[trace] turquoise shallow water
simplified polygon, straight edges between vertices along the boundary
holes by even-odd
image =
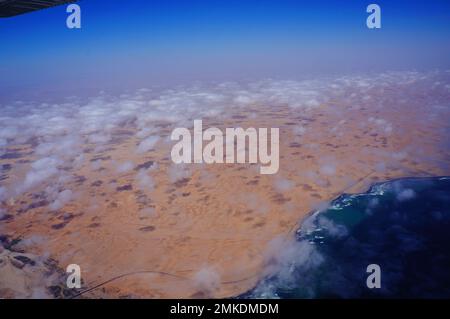
[[[433,178],[404,178],[374,185],[366,193],[349,195],[343,194],[332,202],[326,210],[316,212],[306,220],[296,234],[296,242],[281,250],[270,275],[260,282],[256,287],[238,298],[398,298],[450,298],[450,177],[437,177]],[[368,264],[379,264],[381,271],[381,288],[369,289],[366,284]]]

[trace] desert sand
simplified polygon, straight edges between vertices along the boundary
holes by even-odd
[[[3,212],[1,234],[9,240],[20,238],[26,241],[9,248],[56,261],[60,272],[69,264],[77,264],[81,266],[83,285],[79,298],[162,298],[229,297],[245,292],[267,273],[266,268],[273,260],[267,247],[274,238],[292,239],[295,231],[306,216],[342,193],[365,191],[372,183],[407,176],[428,176],[449,175],[449,158],[448,138],[449,108],[431,109],[422,91],[407,90],[407,102],[398,103],[402,94],[385,103],[378,103],[382,93],[373,91],[372,98],[349,104],[345,98],[328,100],[313,108],[293,108],[288,105],[263,105],[256,103],[230,110],[223,117],[207,116],[202,117],[204,129],[211,127],[280,127],[280,171],[274,175],[261,175],[256,164],[198,164],[175,166],[169,157],[172,143],[168,138],[175,124],[164,120],[153,121],[161,138],[148,152],[136,153],[139,142],[134,121],[123,123],[112,131],[111,139],[99,149],[95,143],[86,142],[83,146],[84,162],[76,165],[59,164],[68,177],[58,191],[70,189],[73,196],[66,204],[56,205],[44,195],[46,187],[55,183],[55,177],[1,203]],[[39,158],[34,151],[38,143],[28,142],[9,146],[0,161],[5,169],[1,184],[8,189],[24,178],[32,163]],[[5,267],[0,264],[0,297],[29,296],[39,287],[47,289],[58,284],[65,276],[45,280],[26,288],[19,277],[10,275],[16,271],[14,266]],[[132,167],[117,170],[117,163],[133,163]],[[350,90],[343,97],[352,95]]]

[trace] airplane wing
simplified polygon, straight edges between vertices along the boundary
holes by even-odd
[[[51,7],[63,4],[76,2],[76,0],[0,0],[0,18],[5,17],[10,17],[21,14]]]

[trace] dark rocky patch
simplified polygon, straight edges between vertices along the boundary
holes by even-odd
[[[94,182],[91,184],[91,187],[99,187],[104,183],[100,180],[98,180]]]
[[[2,163],[1,168],[3,171],[8,171],[12,169],[12,165],[10,164],[3,164]]]
[[[179,188],[182,187],[186,186],[189,183],[190,179],[191,178],[184,178],[179,180],[174,183],[175,187]]]
[[[150,232],[155,230],[155,227],[153,226],[146,226],[141,228],[138,230],[146,232]]]
[[[171,126],[171,124],[169,123],[158,123],[154,126],[161,128],[166,128]]]
[[[21,159],[14,162],[17,164],[27,164],[31,163],[31,160],[27,160]]]
[[[31,194],[31,198],[35,200],[42,200],[47,198],[46,193],[42,191],[42,192],[35,193]]]
[[[78,186],[84,183],[87,179],[85,176],[81,176],[77,175],[75,177],[75,182]]]
[[[248,182],[247,181],[246,185],[258,185],[259,184],[259,180],[252,180]]]
[[[127,185],[117,187],[116,189],[118,192],[125,191],[129,191],[133,190],[133,186],[131,184],[127,184]]]
[[[75,215],[71,213],[64,213],[66,214],[62,214],[59,218],[59,219],[64,221],[67,222],[71,221],[74,217],[75,219]]]
[[[58,230],[63,228],[69,223],[67,222],[60,222],[62,223],[55,224],[51,226],[53,229]]]
[[[42,207],[46,206],[50,203],[46,200],[39,200],[41,201],[31,203],[27,208],[26,210],[28,211],[29,210]]]
[[[22,255],[17,255],[19,256],[15,256],[14,258],[20,261],[24,264],[27,265],[27,264],[33,266],[35,266],[36,262],[31,259],[27,257]]]
[[[142,169],[147,169],[151,167],[152,165],[153,167],[154,161],[148,161],[146,162],[145,162],[137,166],[136,166],[134,170],[137,171],[141,170]]]
[[[8,152],[0,156],[0,159],[19,159],[28,156],[32,154],[32,152],[24,153],[16,151],[11,151],[13,152]]]
[[[13,215],[9,214],[4,214],[0,219],[0,221],[8,221],[13,219]]]
[[[108,208],[118,208],[118,204],[115,202],[111,202],[108,206]]]
[[[110,160],[111,158],[111,156],[97,156],[93,158],[89,161],[93,162],[99,160],[103,161]]]
[[[26,144],[29,144],[32,148],[36,148],[39,144],[39,137],[35,136],[34,136],[30,138],[26,141]]]
[[[259,222],[255,224],[254,223],[253,228],[259,228],[264,226],[265,224],[265,222]]]
[[[136,202],[141,205],[145,205],[144,206],[148,205],[151,201],[148,197],[148,196],[144,194],[140,191],[138,192],[136,192]]]
[[[291,199],[284,196],[283,194],[277,193],[271,197],[272,201],[273,201],[278,204],[283,204],[290,201]]]

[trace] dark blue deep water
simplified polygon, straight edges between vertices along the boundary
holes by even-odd
[[[450,177],[438,177],[434,178],[412,178],[400,179],[374,185],[365,193],[352,195],[344,194],[334,200],[326,210],[315,213],[305,221],[296,234],[296,241],[293,247],[286,248],[286,252],[272,272],[253,289],[240,297],[245,298],[271,297],[276,298],[450,298]],[[381,288],[369,289],[366,284],[368,264],[379,264],[381,271]]]

